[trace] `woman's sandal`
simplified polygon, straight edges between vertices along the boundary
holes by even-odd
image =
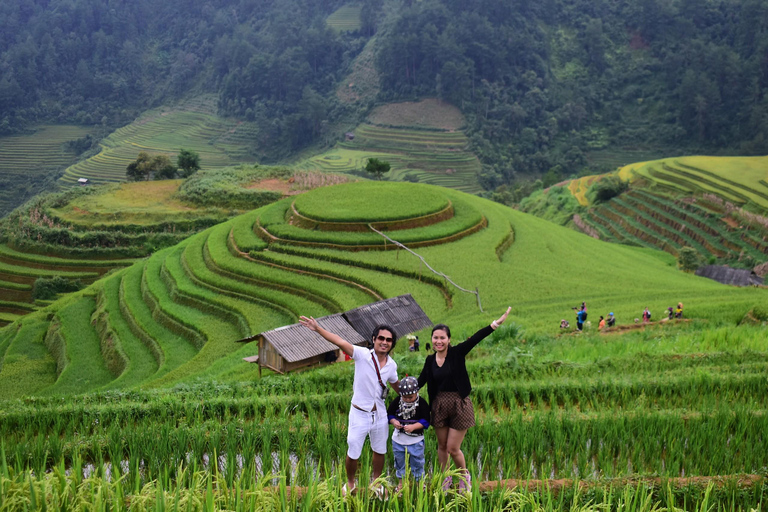
[[[376,498],[380,500],[384,500],[387,496],[387,493],[385,488],[382,484],[378,486],[371,486],[370,490]]]

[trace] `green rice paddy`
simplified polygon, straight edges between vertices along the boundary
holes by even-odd
[[[417,185],[394,183],[385,188],[373,187],[365,183],[348,183],[317,190],[311,194],[305,194],[296,198],[294,205],[298,213],[313,219],[321,219],[328,222],[376,222],[407,219],[435,213],[449,206],[449,201],[439,189]],[[332,210],[328,208],[329,203],[334,205]]]

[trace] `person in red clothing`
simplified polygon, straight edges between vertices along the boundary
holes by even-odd
[[[470,351],[504,322],[511,311],[511,306],[500,318],[477,332],[464,342],[455,346],[451,345],[450,328],[443,324],[436,325],[432,331],[432,343],[435,353],[427,357],[418,380],[419,387],[427,386],[430,405],[432,412],[432,425],[435,430],[438,442],[438,460],[441,470],[447,469],[450,456],[456,466],[463,474],[459,484],[459,491],[466,491],[470,489],[471,483],[461,445],[468,429],[475,425],[474,409],[470,397],[471,385],[466,367],[465,358]],[[447,476],[443,484],[443,489],[448,490],[452,485],[452,478]]]

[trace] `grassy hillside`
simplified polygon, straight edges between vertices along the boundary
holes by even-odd
[[[764,318],[768,300],[765,290],[732,288],[679,272],[664,253],[606,243],[474,196],[426,185],[363,182],[322,189],[279,201],[226,221],[98,281],[86,289],[0,329],[0,480],[0,498],[76,510],[98,493],[97,511],[144,504],[159,508],[209,499],[214,510],[258,505],[262,509],[367,507],[367,491],[346,504],[340,493],[352,365],[339,364],[287,376],[256,377],[255,368],[240,359],[257,351],[253,344],[237,345],[237,338],[295,322],[299,314],[320,316],[409,291],[435,322],[448,321],[457,342],[512,305],[509,322],[472,352],[469,363],[477,421],[462,446],[476,487],[471,498],[437,491],[444,476],[431,466],[437,454],[434,434],[427,433],[428,488],[413,488],[380,504],[382,510],[416,510],[414,499],[431,509],[470,507],[474,510],[503,509],[525,502],[560,511],[581,503],[634,511],[648,510],[636,502],[711,510],[747,510],[762,507],[766,483],[760,472],[768,461],[759,446],[767,426],[764,374],[768,348],[763,326],[736,325],[748,310]],[[667,305],[683,300],[687,322],[656,322],[643,328],[599,335],[594,328],[577,335],[558,333],[559,320],[586,299],[592,321],[611,309],[624,327],[648,305],[657,317]],[[422,196],[429,201],[410,201],[411,210],[386,232],[390,238],[409,241],[429,264],[462,286],[478,290],[485,312],[480,312],[475,295],[462,293],[424,268],[418,259],[360,228],[373,220],[391,224],[396,202]],[[425,353],[410,353],[402,342],[394,354],[401,375],[418,373]],[[83,475],[90,475],[88,498],[76,502]],[[361,488],[368,481],[369,453],[362,456]],[[334,215],[315,220],[321,203]],[[451,215],[429,216],[448,203]],[[740,492],[732,492],[733,478],[741,477]],[[590,487],[576,492],[575,481],[587,482]]]
[[[623,323],[638,316],[645,305],[658,312],[682,300],[693,316],[738,321],[754,306],[767,300],[763,291],[732,289],[676,271],[672,262],[631,247],[606,244],[527,215],[454,191],[422,185],[360,182],[331,187],[288,198],[217,225],[87,288],[79,297],[101,297],[105,323],[119,352],[121,328],[111,326],[112,318],[131,327],[122,336],[143,340],[158,369],[165,365],[167,349],[147,344],[146,340],[165,340],[154,331],[168,332],[193,351],[164,375],[139,381],[123,380],[123,387],[141,384],[166,385],[204,375],[223,379],[253,372],[239,357],[255,349],[235,345],[231,341],[294,321],[300,314],[325,315],[372,301],[378,296],[388,297],[411,292],[434,320],[473,324],[491,317],[479,312],[475,295],[463,293],[422,267],[420,262],[365,227],[378,218],[390,237],[417,249],[431,266],[452,277],[461,287],[478,290],[484,310],[491,312],[512,304],[514,320],[534,331],[554,332],[561,318],[570,315],[570,308],[586,299],[595,315],[613,310]],[[58,314],[62,306],[55,302],[40,315]],[[68,346],[67,329],[56,330],[63,346]],[[78,305],[96,312],[94,299]],[[108,383],[99,382],[78,391],[96,390]],[[32,314],[17,323],[38,321],[39,314]],[[412,206],[409,211],[396,208],[401,201]],[[116,379],[125,371],[125,364],[113,372]],[[423,201],[408,200],[410,196],[431,198]],[[145,303],[149,309],[141,312],[137,301]],[[318,222],[332,222],[318,231]],[[63,372],[50,376],[58,382]],[[44,393],[57,393],[56,385]],[[357,201],[368,195],[376,200]],[[73,358],[65,366],[79,364]],[[416,218],[429,220],[411,223]]]
[[[89,134],[91,129],[83,127],[67,125],[37,126],[33,134],[0,137],[0,217],[6,214],[55,180],[58,172],[75,161],[77,156],[74,151],[66,149],[66,143],[75,141]]]
[[[472,193],[481,191],[477,175],[481,168],[479,160],[469,149],[469,141],[463,131],[464,117],[457,108],[435,99],[427,99],[422,101],[390,104],[377,107],[368,117],[368,122],[360,125],[353,131],[355,139],[339,142],[335,148],[295,164],[300,169],[340,172],[360,171],[371,157],[388,161],[393,168],[386,178],[399,181],[406,180],[443,186]]]
[[[768,246],[764,242],[768,229],[768,157],[716,157],[696,156],[663,159],[626,165],[615,173],[582,177],[550,190],[538,192],[523,202],[522,209],[565,224],[572,218],[575,226],[590,235],[605,240],[661,249],[677,257],[683,247],[693,247],[699,256],[699,264],[718,262],[740,267],[751,268],[768,260]],[[629,184],[630,190],[602,203],[594,203],[593,190],[605,177],[615,175]]]

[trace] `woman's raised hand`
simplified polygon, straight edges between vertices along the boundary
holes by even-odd
[[[318,331],[319,325],[317,321],[312,317],[310,317],[300,316],[300,323],[304,326],[316,332]]]
[[[509,308],[503,313],[499,319],[494,322],[497,326],[502,324],[506,319],[511,311],[511,307],[507,307]]]

